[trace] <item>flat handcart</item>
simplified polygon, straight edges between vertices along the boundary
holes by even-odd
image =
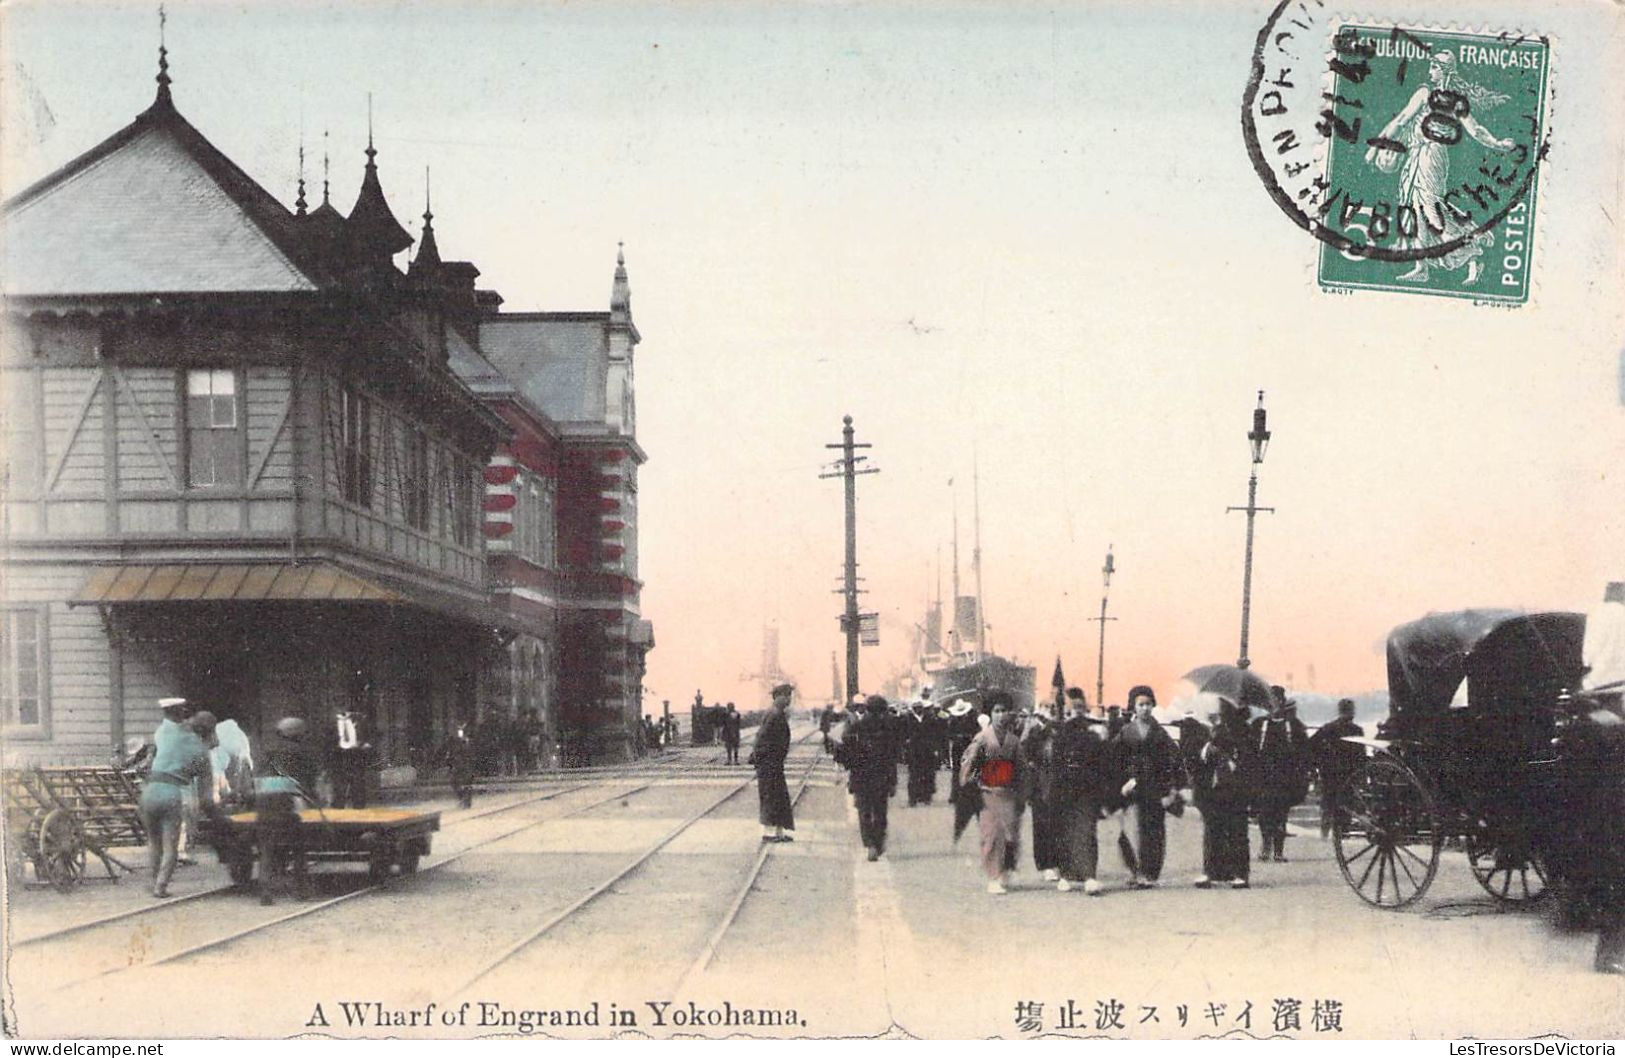
[[[430,852],[432,834],[440,828],[440,812],[417,812],[381,807],[361,808],[310,808],[299,811],[295,838],[289,843],[291,850],[306,863],[335,862],[365,862],[372,880],[381,882],[397,870],[402,876],[416,872],[420,858]],[[234,883],[245,886],[252,880],[259,844],[258,815],[252,810],[203,821],[200,833],[205,842],[212,844]]]
[[[84,879],[89,853],[97,856],[111,881],[134,869],[110,853],[112,848],[145,846],[148,838],[139,813],[139,789],[133,775],[112,766],[42,767],[7,769],[2,777],[5,819],[10,845],[15,851],[14,864],[32,863],[35,884],[47,884],[66,894]]]

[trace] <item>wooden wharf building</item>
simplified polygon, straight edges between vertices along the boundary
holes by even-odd
[[[632,397],[633,326],[624,262],[618,262],[608,313],[504,313],[472,263],[440,260],[429,212],[410,268],[393,263],[413,242],[384,199],[370,134],[361,189],[347,217],[327,200],[308,209],[302,178],[291,210],[212,145],[175,107],[162,55],[156,100],[129,125],[4,204],[0,393],[4,410],[3,583],[0,587],[0,687],[5,763],[105,761],[131,735],[150,735],[158,721],[157,698],[179,694],[262,737],[281,716],[304,716],[322,733],[340,708],[361,709],[369,720],[378,768],[394,779],[425,763],[454,723],[537,715],[547,758],[567,763],[616,759],[636,752],[644,653],[654,640],[638,609],[635,426]]]

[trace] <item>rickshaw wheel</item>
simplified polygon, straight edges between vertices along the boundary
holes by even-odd
[[[1499,901],[1516,904],[1530,903],[1544,896],[1548,888],[1547,872],[1537,853],[1525,843],[1497,841],[1494,835],[1485,830],[1469,834],[1467,840],[1467,853],[1473,876],[1483,889]]]
[[[1337,861],[1346,883],[1368,904],[1393,911],[1410,905],[1425,893],[1437,872],[1442,838],[1434,797],[1413,771],[1393,756],[1380,756],[1370,760],[1353,777],[1345,791],[1341,812],[1335,820]]]
[[[61,808],[50,810],[40,824],[38,836],[38,865],[45,880],[61,893],[68,893],[79,883],[85,871],[86,853],[82,829],[72,814]]]

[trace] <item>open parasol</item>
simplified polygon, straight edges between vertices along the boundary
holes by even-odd
[[[1252,671],[1229,664],[1209,664],[1192,670],[1184,675],[1183,679],[1193,684],[1199,692],[1214,694],[1243,706],[1252,706],[1268,709],[1271,701],[1271,686],[1269,682]]]

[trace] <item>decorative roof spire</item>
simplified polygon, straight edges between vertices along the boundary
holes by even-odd
[[[395,218],[386,200],[378,177],[373,140],[371,110],[371,97],[369,93],[368,102],[368,145],[365,151],[367,158],[362,186],[349,217],[351,233],[359,245],[370,254],[389,257],[410,246],[414,240]]]
[[[624,242],[618,242],[617,265],[614,275],[610,308],[612,320],[625,322],[630,320],[630,290],[624,255]]]
[[[323,173],[323,205],[330,205],[329,185],[330,163],[328,144],[329,131],[324,128]]]
[[[422,215],[424,222],[417,255],[411,266],[412,274],[434,269],[442,263],[439,253],[432,224],[433,219],[430,188],[430,168],[425,166],[425,211]]]
[[[160,35],[159,62],[159,70],[156,80],[158,86],[156,103],[166,106],[172,106],[170,86],[172,80],[168,73],[168,65],[165,28],[167,20],[167,12],[161,3],[159,9]]]
[[[307,212],[307,203],[305,195],[305,186],[304,169],[305,155],[302,130],[298,154],[298,169],[297,196],[295,202],[297,216],[305,216]]]

